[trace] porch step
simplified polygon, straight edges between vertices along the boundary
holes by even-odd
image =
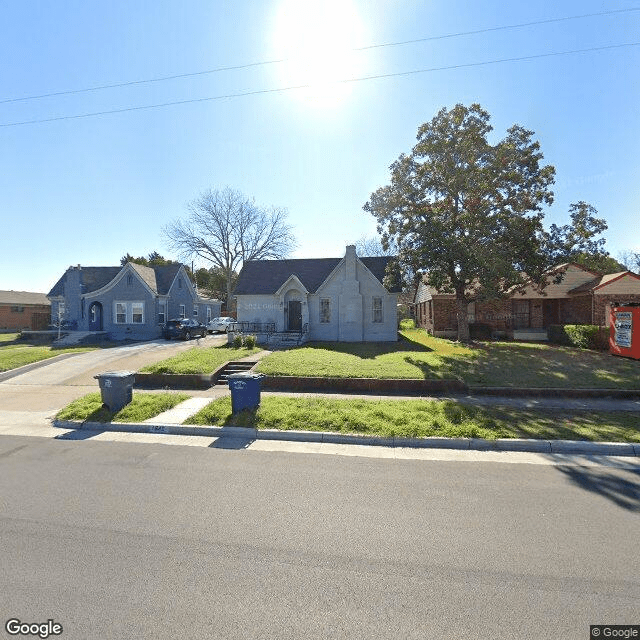
[[[72,346],[94,341],[98,340],[102,337],[106,336],[107,332],[85,331],[78,331],[74,330],[65,334],[59,339],[54,340],[53,344],[56,346]]]
[[[224,386],[228,385],[228,376],[231,374],[248,371],[257,364],[257,361],[235,361],[233,362],[229,362],[224,368],[218,377],[216,382],[216,386]]]

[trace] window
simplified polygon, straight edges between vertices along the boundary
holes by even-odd
[[[212,307],[208,306],[207,307],[206,315],[207,323],[211,321],[212,317],[212,313],[211,308]]]
[[[193,312],[193,317],[196,318],[198,317],[198,306],[196,305],[194,305]]]
[[[166,304],[165,302],[161,302],[159,303],[158,312],[158,323],[160,324],[164,324],[166,320]]]
[[[133,286],[133,277],[132,275],[128,275],[127,280],[127,286],[129,286],[129,287]]]
[[[140,301],[135,301],[131,302],[114,302],[114,318],[115,324],[144,324],[144,302]]]
[[[186,316],[186,309],[184,304],[181,304],[180,307],[180,318],[185,318]]]
[[[135,302],[131,304],[132,312],[132,323],[137,324],[144,324],[144,303],[139,302]]]
[[[11,307],[11,312],[16,313],[23,313],[24,311],[24,307],[22,306],[15,306]]]
[[[179,278],[178,281],[178,288],[181,289],[182,289],[182,278]]]
[[[126,324],[126,303],[121,303],[115,302],[115,324]]]
[[[373,297],[372,313],[373,316],[372,321],[375,323],[383,323],[383,302],[381,297]]]
[[[330,299],[326,298],[320,298],[320,323],[331,323],[331,316]]]

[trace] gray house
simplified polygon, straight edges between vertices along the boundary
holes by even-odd
[[[141,340],[157,338],[161,335],[163,323],[172,318],[192,317],[204,323],[220,314],[221,301],[203,298],[198,295],[183,265],[177,264],[149,267],[130,262],[121,267],[70,267],[46,296],[51,300],[51,318],[54,325],[61,316],[74,330],[107,332],[111,338],[117,340],[128,339]]]
[[[297,333],[303,336],[303,340],[360,342],[365,341],[397,341],[397,291],[388,291],[382,284],[390,257],[357,257],[354,245],[346,247],[346,255],[342,258],[247,261],[243,266],[234,293],[237,304],[237,321],[248,325],[248,330],[272,334]]]

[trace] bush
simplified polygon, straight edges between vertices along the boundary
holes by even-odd
[[[400,319],[399,323],[399,327],[401,330],[406,329],[412,329],[416,328],[416,324],[414,319],[408,318],[403,318],[405,319]]]
[[[549,328],[548,334],[550,342],[586,349],[601,350],[606,350],[608,347],[608,333],[606,328],[593,325],[554,325]]]
[[[234,336],[233,343],[233,347],[237,349],[242,347],[243,345],[243,340],[242,335],[238,334]]]
[[[254,335],[247,335],[244,339],[244,346],[251,349],[255,347],[256,345],[256,336]]]

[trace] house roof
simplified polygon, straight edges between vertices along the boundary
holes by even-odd
[[[291,275],[295,275],[310,293],[315,293],[325,280],[344,258],[321,258],[317,259],[254,260],[245,262],[239,276],[234,295],[249,295],[274,294]],[[386,267],[391,257],[364,257],[359,259],[382,284],[386,271]]]
[[[153,292],[160,295],[167,295],[181,265],[175,264],[149,267],[130,262],[129,264]],[[81,275],[84,294],[94,292],[108,285],[127,265],[115,267],[81,267]],[[65,272],[47,295],[49,297],[62,296],[64,291],[63,286],[67,273]]]
[[[602,275],[569,291],[572,294],[587,293],[606,286],[612,282],[626,275],[629,275],[640,280],[640,276],[630,271],[623,271],[615,273]]]
[[[0,304],[21,305],[45,305],[49,306],[50,302],[44,293],[40,293],[8,290],[10,291],[2,290],[0,292]]]

